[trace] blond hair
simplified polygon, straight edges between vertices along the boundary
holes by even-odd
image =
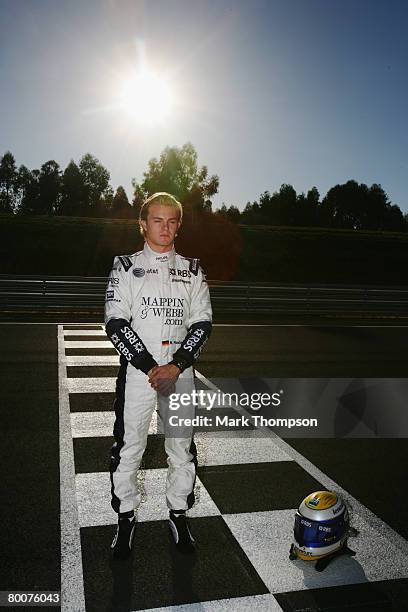
[[[147,221],[148,213],[151,205],[158,204],[171,207],[177,210],[179,214],[179,220],[181,223],[183,212],[182,205],[175,197],[170,194],[166,192],[156,192],[144,201],[140,210],[139,219],[140,232],[144,237],[144,230],[142,226],[141,221]]]

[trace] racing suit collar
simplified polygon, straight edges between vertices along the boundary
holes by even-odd
[[[158,265],[163,265],[174,262],[175,252],[174,246],[171,250],[164,253],[159,253],[155,251],[149,246],[147,242],[145,242],[143,251],[145,256],[151,264]]]

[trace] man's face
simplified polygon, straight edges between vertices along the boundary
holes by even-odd
[[[157,250],[171,250],[177,232],[181,224],[179,220],[179,215],[178,210],[173,207],[160,204],[152,204],[149,208],[147,217],[147,221],[140,221],[145,233],[145,238],[150,247]]]

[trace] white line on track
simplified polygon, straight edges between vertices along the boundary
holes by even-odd
[[[58,324],[58,365],[59,387],[59,430],[60,452],[60,488],[61,524],[61,609],[67,612],[80,612],[85,611],[85,602],[80,534],[76,491],[75,470],[71,427],[70,408],[65,357],[63,327]]]
[[[119,355],[88,355],[83,356],[66,356],[66,365],[69,366],[120,366]]]
[[[116,387],[116,377],[94,377],[90,378],[66,378],[69,393],[91,393],[110,392],[114,392]]]
[[[91,329],[87,328],[89,329],[73,330],[64,330],[64,337],[75,336],[87,336],[91,335],[96,336],[102,336],[106,337],[106,334],[104,330],[100,329]]]
[[[101,348],[108,348],[112,349],[113,347],[112,343],[108,340],[101,340],[89,341],[85,340],[81,341],[69,341],[65,340],[65,348],[90,348],[94,349]]]

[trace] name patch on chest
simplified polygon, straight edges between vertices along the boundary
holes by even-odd
[[[140,317],[144,320],[148,318],[162,318],[164,325],[171,325],[180,326],[183,324],[184,312],[184,298],[172,297],[160,297],[142,296],[141,303]]]

